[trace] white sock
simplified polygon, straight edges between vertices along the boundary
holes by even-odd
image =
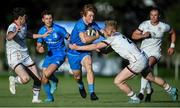
[[[140,93],[144,94],[144,92],[146,88],[148,81],[149,80],[144,79],[146,78],[141,77],[141,86]]]
[[[34,90],[33,88],[33,100],[38,100],[39,98],[39,96],[40,90]]]
[[[135,94],[133,93],[135,92],[131,91],[126,95],[129,97],[133,96]]]
[[[20,84],[22,84],[21,78],[18,76],[16,76],[15,79],[15,83]]]
[[[168,84],[166,84],[166,86],[164,88],[165,91],[169,93],[170,92],[172,87]]]
[[[137,99],[136,92],[135,94],[132,90],[127,96],[134,100]]]
[[[147,94],[150,94],[151,92],[151,87],[152,89],[151,82],[148,81],[147,84],[146,88]]]

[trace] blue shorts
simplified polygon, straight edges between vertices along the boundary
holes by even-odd
[[[60,56],[54,55],[56,56],[46,56],[44,62],[42,66],[43,68],[47,68],[50,64],[54,64],[58,66],[58,67],[64,63],[66,56]]]
[[[86,56],[91,54],[89,53],[83,53],[78,55],[70,53],[67,53],[68,61],[70,65],[70,68],[73,70],[81,70],[82,65],[81,64],[82,59]]]

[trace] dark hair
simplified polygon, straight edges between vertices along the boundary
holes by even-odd
[[[52,13],[50,13],[52,12],[48,10],[44,10],[41,14],[42,19],[44,16],[45,15],[51,15],[53,17]]]
[[[92,4],[88,4],[84,5],[84,6],[81,11],[80,13],[82,17],[84,14],[86,17],[87,11],[92,11],[95,15],[97,11],[97,10],[95,6]]]
[[[159,16],[160,14],[161,13],[159,8],[157,7],[153,7],[150,9],[150,13],[152,11],[158,11]]]
[[[13,17],[13,21],[14,20],[18,19],[19,16],[24,17],[22,16],[26,15],[26,10],[25,9],[20,7],[15,7],[17,8],[14,8],[12,13]]]

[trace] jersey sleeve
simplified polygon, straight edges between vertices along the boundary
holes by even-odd
[[[145,22],[143,22],[139,25],[138,30],[142,32],[143,31],[145,26]]]
[[[110,45],[112,43],[112,39],[111,38],[107,38],[104,40],[102,40],[102,42],[108,45]]]
[[[7,34],[10,32],[16,32],[16,26],[15,25],[11,25],[8,27]]]
[[[64,38],[68,38],[68,34],[69,34],[66,30],[65,28],[61,27],[59,27],[58,32],[58,33],[64,37]]]
[[[169,24],[165,24],[165,32],[170,32],[171,30],[171,28]]]

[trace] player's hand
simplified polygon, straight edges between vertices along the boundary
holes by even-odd
[[[69,44],[69,48],[73,49],[74,50],[78,49],[78,46],[75,44]]]
[[[43,53],[45,52],[44,46],[39,46],[41,47],[37,48],[37,51],[42,54]]]
[[[167,50],[168,55],[172,55],[174,52],[174,48],[168,48],[168,52]]]
[[[98,39],[100,36],[99,32],[97,30],[96,32],[96,38]]]
[[[42,37],[46,37],[50,35],[49,34],[53,31],[51,29],[49,30],[44,34],[43,33]]]
[[[151,33],[150,32],[146,32],[142,34],[142,38],[150,38],[151,37]]]

